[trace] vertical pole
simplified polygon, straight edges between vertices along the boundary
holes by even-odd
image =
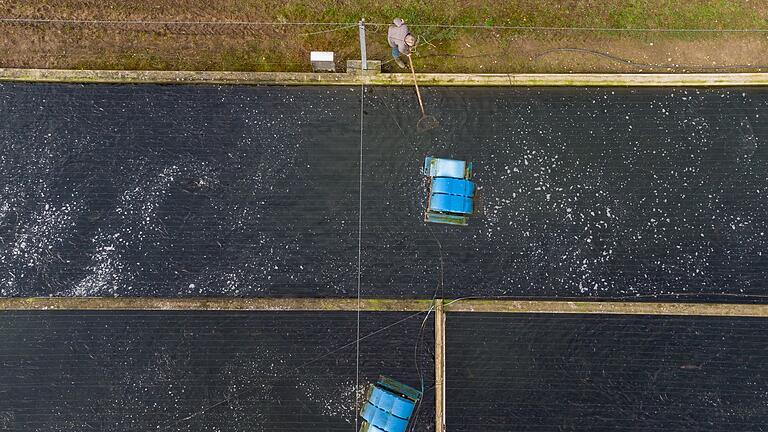
[[[363,17],[359,22],[359,35],[361,55],[361,70],[367,70],[367,54],[366,49],[365,26],[365,22]]]
[[[435,428],[436,432],[445,432],[445,318],[443,304],[443,299],[435,299],[435,395]]]

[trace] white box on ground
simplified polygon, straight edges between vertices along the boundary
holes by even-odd
[[[310,54],[310,59],[314,72],[323,71],[335,72],[334,52],[312,51]]]

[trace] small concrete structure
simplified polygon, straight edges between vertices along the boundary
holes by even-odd
[[[361,70],[362,60],[347,60],[346,68],[346,72],[350,74],[356,74],[373,75],[381,73],[381,61],[377,60],[367,60],[367,64],[368,70]]]
[[[334,52],[312,51],[310,54],[310,59],[314,72],[335,72]]]

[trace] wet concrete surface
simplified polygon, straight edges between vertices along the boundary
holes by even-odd
[[[761,431],[768,421],[768,381],[766,352],[768,323],[765,319],[737,318],[476,314],[447,314],[446,369],[447,429],[454,431],[553,431],[602,430],[665,431],[675,430],[740,431]]]
[[[357,293],[359,191],[362,184],[362,297],[432,297],[436,289],[443,297],[496,297],[678,298],[704,300],[763,300],[768,279],[766,194],[768,190],[767,112],[768,94],[763,88],[713,89],[425,88],[425,106],[440,122],[441,128],[420,135],[414,130],[419,108],[411,88],[372,87],[366,91],[363,118],[363,175],[360,179],[360,88],[58,85],[4,84],[0,87],[0,263],[1,296],[252,296],[351,297]],[[426,154],[472,160],[479,189],[478,213],[464,228],[424,224],[422,217],[427,193],[419,168]]]
[[[350,431],[355,429],[356,347],[356,314],[352,312],[18,312],[0,312],[0,431],[149,431]],[[433,318],[424,322],[424,314],[386,313],[363,313],[360,320],[359,395],[382,374],[420,389],[424,378],[425,397],[414,423],[414,431],[434,431]]]

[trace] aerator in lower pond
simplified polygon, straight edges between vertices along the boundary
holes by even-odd
[[[439,223],[465,226],[474,210],[474,201],[475,186],[471,180],[472,172],[472,163],[459,160],[431,157],[426,157],[422,173],[430,178],[429,193],[427,208],[424,219],[427,222]]]
[[[393,379],[381,376],[378,381],[369,388],[366,399],[360,414],[363,419],[360,432],[406,432],[416,405],[422,396],[422,392]]]

